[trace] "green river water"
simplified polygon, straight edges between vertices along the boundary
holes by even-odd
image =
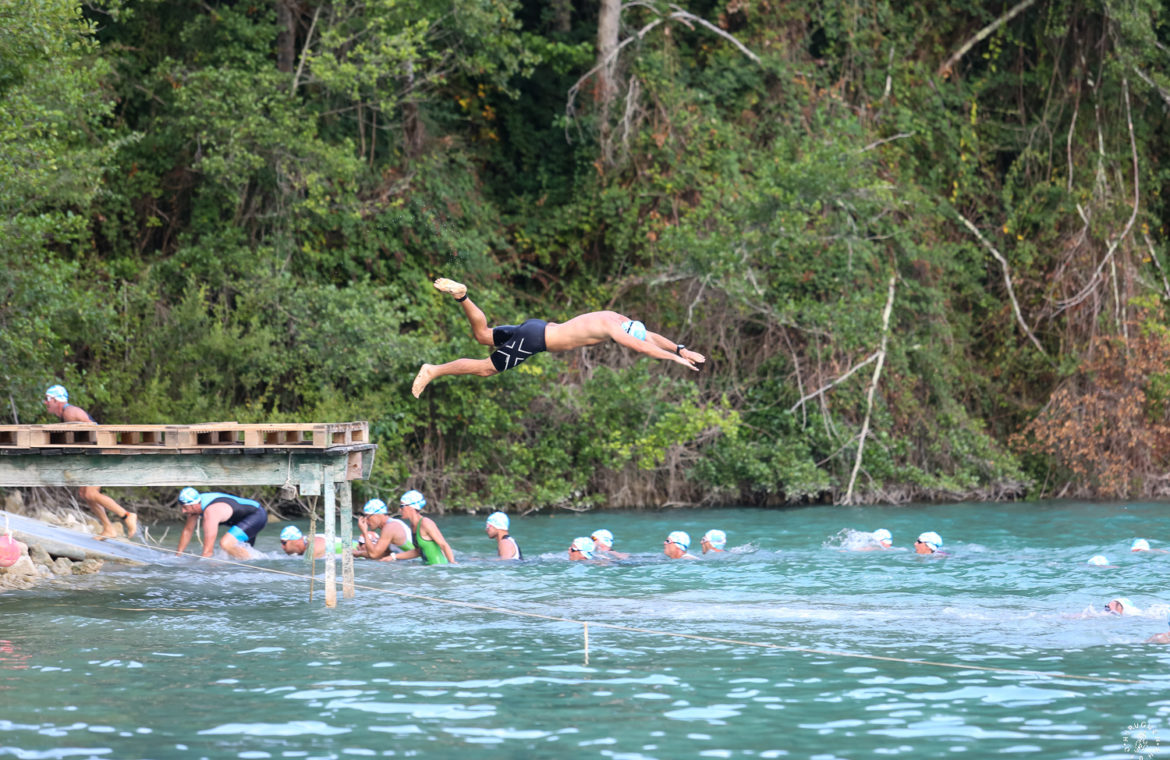
[[[480,515],[437,518],[461,563],[453,567],[356,561],[358,584],[591,623],[587,663],[582,625],[359,590],[355,598],[326,609],[319,581],[310,603],[307,580],[264,571],[307,572],[303,560],[282,556],[274,524],[257,541],[266,558],[243,567],[161,555],[157,566],[121,567],[0,595],[0,758],[738,758],[1026,757],[1031,758],[1143,758],[1170,755],[1170,646],[1143,642],[1167,629],[1169,554],[1129,552],[1133,538],[1147,538],[1155,549],[1170,548],[1170,509],[1160,504],[967,504],[853,508],[829,507],[563,514],[512,518],[512,532],[527,555],[523,563],[497,563]],[[730,552],[689,561],[665,559],[661,542],[672,529],[689,531],[694,545],[709,527],[726,530]],[[609,528],[626,561],[569,563],[566,550],[573,537]],[[896,551],[850,551],[862,530],[891,529]],[[919,557],[909,548],[920,531],[940,532],[947,556]],[[1130,598],[1140,614],[1117,617],[1102,610],[1116,595]],[[696,639],[606,627],[602,624],[693,635]],[[1088,566],[1095,553],[1109,557],[1111,567]]]

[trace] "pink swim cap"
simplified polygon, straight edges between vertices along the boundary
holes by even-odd
[[[8,535],[0,536],[0,568],[6,568],[15,564],[21,558],[21,546],[15,539]]]

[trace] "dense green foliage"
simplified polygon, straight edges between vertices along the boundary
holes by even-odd
[[[702,0],[681,17],[674,6],[644,2],[623,8],[614,103],[596,85],[598,6],[512,0],[271,0],[259,2],[0,0],[0,346],[9,416],[33,422],[44,386],[61,381],[103,422],[318,421],[370,420],[379,451],[370,495],[418,487],[450,507],[475,509],[943,498],[1094,491],[1098,482],[1058,446],[1017,435],[1038,418],[1059,439],[1059,421],[1036,415],[1058,391],[1092,394],[1104,338],[1116,364],[1150,347],[1131,334],[1139,298],[1148,332],[1167,285],[1170,73],[1167,0],[1045,0],[1011,3]],[[455,305],[428,285],[436,275],[467,281],[493,324],[613,307],[710,357],[699,375],[607,345],[538,358],[495,378],[440,378],[416,401],[408,389],[420,363],[484,356]],[[1167,379],[1141,360],[1125,386],[1144,389],[1134,425],[1165,425]],[[1113,495],[1159,494],[1168,454],[1145,447]],[[891,276],[895,284],[890,322],[882,323]]]

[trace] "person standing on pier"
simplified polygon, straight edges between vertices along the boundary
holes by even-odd
[[[137,532],[138,526],[137,515],[128,511],[109,496],[101,492],[101,488],[97,486],[84,486],[79,489],[79,495],[99,520],[102,526],[102,531],[98,536],[99,540],[117,536],[106,511],[111,512],[123,520],[127,537],[133,537]],[[89,413],[80,407],[68,403],[68,392],[62,385],[53,385],[46,390],[44,400],[47,411],[67,423],[78,423],[97,424]]]
[[[257,536],[267,523],[267,512],[258,501],[218,492],[201,493],[189,486],[180,492],[178,499],[181,513],[185,516],[186,521],[181,533],[176,553],[182,554],[190,541],[199,518],[203,517],[203,557],[211,557],[215,547],[219,526],[224,524],[228,529],[219,541],[221,548],[235,559],[247,560],[254,557],[253,547]]]

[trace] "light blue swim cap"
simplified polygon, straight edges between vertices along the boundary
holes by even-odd
[[[874,531],[871,535],[874,540],[879,542],[890,541],[892,542],[892,533],[887,529],[882,528]]]
[[[936,551],[943,545],[943,541],[937,532],[930,531],[920,534],[917,540],[931,547],[932,551]]]
[[[1103,555],[1095,555],[1087,561],[1089,565],[1100,566],[1105,566],[1109,564],[1108,559]]]
[[[280,539],[282,542],[293,541],[301,539],[304,537],[300,529],[295,526],[290,526],[285,527],[280,534]]]
[[[612,548],[614,541],[613,533],[606,529],[601,529],[596,531],[591,535],[591,539],[596,542],[601,543]]]
[[[642,322],[635,320],[626,320],[620,324],[620,329],[624,332],[639,340],[646,340],[647,335],[645,326]]]
[[[708,531],[703,537],[704,540],[711,544],[713,548],[720,549],[724,548],[727,539],[725,532],[721,530],[714,529]]]
[[[594,541],[588,537],[578,537],[573,540],[570,549],[571,551],[575,550],[583,554],[588,558],[592,558],[594,554],[595,548]]]
[[[672,531],[667,538],[667,542],[679,545],[684,551],[689,548],[690,540],[689,534],[683,531]]]
[[[46,397],[63,402],[68,402],[68,394],[66,389],[60,385],[52,385],[45,392]]]
[[[178,499],[181,504],[191,504],[199,501],[200,495],[198,491],[192,487],[185,487],[179,494]]]
[[[383,500],[377,498],[373,498],[366,502],[362,510],[365,515],[379,514],[387,514],[388,510],[387,506]]]
[[[486,521],[486,525],[507,531],[510,523],[509,518],[505,513],[496,511],[489,516]]]
[[[411,507],[421,511],[427,504],[426,500],[422,493],[416,490],[409,490],[400,497],[400,506],[405,507]]]
[[[1131,547],[1131,551],[1150,551],[1150,545],[1146,539],[1139,538],[1134,541]]]
[[[1141,610],[1134,605],[1127,597],[1117,597],[1112,600],[1118,603],[1122,606],[1122,615],[1137,615],[1141,613]]]

